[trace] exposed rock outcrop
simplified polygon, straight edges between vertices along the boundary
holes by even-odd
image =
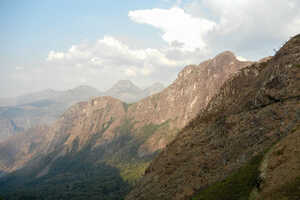
[[[299,126],[300,120],[300,50],[300,35],[294,37],[281,48],[272,59],[265,62],[256,63],[241,70],[230,78],[221,88],[219,93],[214,96],[206,108],[180,132],[174,141],[170,143],[149,166],[145,175],[132,192],[127,196],[126,200],[137,200],[168,199],[180,200],[189,199],[211,184],[224,179],[251,160],[255,156],[264,152],[277,142],[289,135]]]

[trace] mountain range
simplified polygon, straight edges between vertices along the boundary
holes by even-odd
[[[175,138],[179,130],[185,126],[192,119],[197,116],[198,112],[206,106],[210,100],[218,91],[224,82],[244,67],[248,66],[252,62],[241,62],[230,52],[223,52],[214,58],[197,65],[191,65],[184,68],[179,74],[176,80],[168,87],[162,91],[132,104],[128,104],[112,97],[99,97],[73,105],[50,127],[38,127],[16,136],[0,144],[0,164],[3,177],[0,181],[0,186],[9,198],[20,195],[38,196],[36,198],[53,199],[79,199],[83,197],[87,198],[90,192],[96,194],[89,199],[97,199],[105,193],[103,187],[107,191],[104,200],[108,195],[112,199],[124,196],[141,176],[153,158]],[[122,91],[122,87],[112,87],[111,94]],[[121,81],[121,86],[132,85],[127,81]],[[138,88],[132,87],[131,91],[138,92]],[[108,179],[116,180],[111,183],[107,183]],[[37,187],[40,193],[34,193]],[[102,170],[110,172],[103,174]],[[86,171],[82,169],[87,167]]]
[[[275,55],[256,62],[241,62],[228,50],[198,65],[190,65],[185,67],[172,84],[160,92],[133,103],[128,104],[113,97],[106,96],[93,98],[88,101],[75,104],[68,109],[50,126],[37,126],[10,138],[0,143],[0,194],[9,200],[22,199],[86,199],[115,200],[119,199],[134,200],[172,199],[177,200],[204,200],[279,199],[299,199],[300,195],[299,187],[300,167],[299,162],[300,82],[300,35],[297,35],[285,44]],[[129,85],[133,94],[141,91],[126,81],[121,81],[121,86],[111,89],[110,95],[123,90],[122,86]],[[128,100],[132,97],[127,94],[123,94]]]
[[[0,99],[0,141],[5,139],[10,136],[27,130],[38,125],[50,125],[62,115],[64,111],[72,105],[81,101],[86,101],[93,97],[102,96],[111,96],[119,99],[125,102],[130,103],[137,101],[162,90],[165,87],[159,83],[155,83],[145,89],[140,89],[128,80],[123,80],[118,82],[110,89],[105,92],[101,92],[93,87],[87,86],[80,86],[70,90],[62,91],[57,91],[49,89],[39,92],[24,95],[9,99]]]

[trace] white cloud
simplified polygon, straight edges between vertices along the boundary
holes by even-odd
[[[137,74],[137,70],[134,68],[129,68],[125,69],[125,74],[130,77],[135,77]]]
[[[237,59],[240,61],[247,61],[249,60],[241,56],[237,56]]]
[[[99,40],[93,44],[84,44],[74,45],[65,52],[50,51],[47,60],[49,63],[54,62],[59,63],[70,66],[103,67],[108,67],[112,69],[116,69],[118,68],[123,69],[128,68],[132,69],[132,66],[140,70],[135,70],[136,74],[147,75],[151,74],[150,72],[154,70],[154,68],[167,67],[178,67],[187,64],[191,61],[189,58],[179,60],[174,57],[168,56],[168,52],[173,48],[154,49],[150,48],[142,49],[134,49],[123,43],[117,39],[111,36],[105,36],[104,38]],[[129,74],[133,75],[132,70],[126,72],[127,76]]]
[[[65,57],[64,53],[60,52],[50,51],[47,58],[48,61],[56,60],[63,59]]]
[[[142,48],[136,49],[112,36],[104,36],[103,38],[98,40],[93,43],[84,43],[73,45],[67,50],[62,52],[50,51],[46,60],[48,67],[43,68],[47,72],[49,78],[52,74],[52,77],[56,76],[55,79],[61,78],[65,85],[74,85],[84,83],[93,83],[93,85],[100,85],[105,88],[107,88],[120,79],[131,79],[135,82],[145,85],[149,84],[155,81],[159,81],[167,83],[176,75],[181,68],[190,63],[198,63],[201,58],[198,50],[192,52],[183,50],[176,45],[160,48]],[[60,72],[59,76],[56,75],[58,70]]]
[[[300,32],[300,1],[296,0],[267,0],[263,1],[259,0],[198,0],[194,0],[184,4],[184,1],[176,1],[175,7],[167,9],[160,9],[156,8],[152,9],[130,11],[129,14],[130,19],[137,23],[150,25],[162,32],[162,39],[168,43],[171,47],[177,46],[177,49],[184,50],[195,51],[195,49],[200,49],[202,55],[209,54],[212,56],[220,52],[228,49],[244,56],[256,59],[272,54],[272,49],[276,48],[290,37]],[[177,6],[182,5],[182,8]]]
[[[159,29],[163,32],[162,38],[170,45],[175,42],[182,44],[182,49],[185,50],[193,51],[198,48],[198,49],[203,50],[206,48],[206,43],[203,38],[211,31],[213,30],[216,25],[214,22],[206,19],[198,18],[193,17],[182,9],[178,7],[174,7],[170,9],[160,9],[138,10],[129,12],[129,17],[134,21],[138,23],[151,25]]]
[[[42,89],[49,88],[67,89],[82,84],[88,84],[98,88],[106,89],[119,79],[130,79],[141,85],[146,85],[160,80],[166,85],[176,78],[178,72],[187,64],[196,64],[225,50],[232,50],[240,60],[257,60],[263,57],[273,54],[273,49],[278,49],[283,43],[296,33],[300,33],[300,0],[294,0],[192,0],[188,1],[172,0],[163,0],[174,6],[168,9],[157,8],[142,10],[133,10],[128,13],[129,18],[136,23],[148,25],[160,31],[163,42],[159,48],[133,48],[135,41],[132,37],[123,42],[116,38],[108,35],[92,43],[85,42],[72,45],[65,51],[49,51],[43,67],[16,67],[13,75],[9,77],[19,90],[26,91],[30,88]]]
[[[300,14],[299,10],[300,6],[300,1],[296,0],[263,0],[253,0],[249,1],[245,0],[195,0],[192,2],[185,5],[185,11],[195,17],[213,20],[216,24],[215,28],[208,36],[205,41],[210,48],[220,52],[225,49],[229,49],[248,57],[252,57],[256,59],[260,57],[270,55],[273,48],[279,48],[280,43],[281,44],[292,36],[300,32],[300,28],[299,24]]]

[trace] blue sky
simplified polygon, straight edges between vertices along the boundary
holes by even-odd
[[[0,48],[2,64],[12,65],[24,65],[24,63],[29,63],[45,58],[50,50],[54,49],[59,50],[63,50],[75,43],[85,40],[95,40],[107,34],[131,37],[136,37],[141,40],[144,38],[151,38],[153,31],[150,27],[137,25],[128,19],[128,11],[134,9],[143,9],[158,6],[162,7],[167,4],[156,1],[124,0],[114,3],[110,1],[88,0],[34,0],[8,1],[3,0],[0,4],[0,17],[1,35],[0,40],[1,44]]]
[[[176,78],[177,74],[187,64],[197,64],[225,50],[231,50],[241,59],[257,60],[273,54],[273,49],[278,49],[291,36],[300,32],[300,16],[299,12],[300,4],[298,0],[268,0],[264,1],[256,0],[161,0],[148,1],[134,0],[109,1],[93,0],[0,0],[0,97],[14,96],[50,88],[58,90],[70,89],[79,85],[89,85],[104,91],[120,79],[129,79],[141,87],[157,82],[169,84]]]

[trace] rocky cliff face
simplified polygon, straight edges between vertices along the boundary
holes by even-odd
[[[75,165],[88,165],[94,168],[99,164],[104,163],[119,169],[121,177],[128,181],[135,181],[140,177],[144,170],[155,154],[165,147],[177,135],[177,131],[186,125],[202,109],[206,106],[211,98],[216,94],[223,83],[235,73],[251,63],[238,61],[231,52],[225,52],[212,59],[198,65],[188,66],[179,74],[177,79],[172,85],[160,92],[133,104],[127,104],[110,97],[103,97],[95,98],[87,102],[78,103],[66,111],[56,123],[43,133],[44,137],[42,143],[32,147],[28,144],[22,144],[22,151],[26,153],[30,149],[37,153],[28,155],[31,159],[23,159],[17,156],[11,163],[23,163],[29,181],[46,181],[53,176],[61,181],[62,175],[58,169],[63,169],[71,163]],[[4,159],[1,163],[2,171],[13,171],[17,168],[12,165],[7,166]],[[9,185],[11,179],[9,175],[2,183],[2,187]],[[25,174],[17,171],[12,177],[21,177],[17,173]],[[6,146],[0,143],[0,150]],[[71,176],[75,175],[73,171],[69,170]],[[26,183],[21,182],[24,186]]]
[[[277,142],[299,129],[300,115],[300,67],[300,34],[290,40],[273,58],[265,62],[256,63],[241,70],[230,78],[221,88],[218,94],[214,96],[206,108],[180,132],[174,141],[150,164],[143,179],[127,197],[128,200],[172,199],[177,200],[189,199],[194,196],[198,199],[239,199],[243,198],[248,199],[252,188],[260,187],[257,181],[233,185],[241,175],[234,174],[237,170],[246,165],[256,156],[262,155]],[[262,195],[266,194],[270,187],[274,189],[276,184],[280,184],[280,177],[288,176],[288,171],[283,171],[275,176],[272,171],[266,173],[272,176],[262,180],[272,185],[266,184]],[[241,191],[236,191],[234,196],[225,197],[226,191],[226,184],[232,184],[229,190],[245,186]],[[287,179],[291,180],[297,178],[299,163],[295,167],[296,175]],[[213,198],[219,194],[224,196]],[[249,175],[247,173],[242,180]],[[296,147],[295,151],[300,150]],[[292,162],[296,163],[295,158]]]
[[[206,106],[211,98],[216,94],[223,83],[235,73],[239,70],[250,64],[250,62],[241,62],[236,59],[233,53],[229,52],[223,52],[214,58],[204,62],[199,65],[191,65],[184,68],[179,74],[176,80],[167,88],[162,92],[141,101],[129,107],[128,111],[128,115],[136,120],[136,127],[142,126],[141,124],[149,123],[160,124],[168,122],[170,128],[178,130],[185,126],[188,122],[196,116],[198,112]],[[158,132],[154,134],[145,143],[142,148],[148,149],[152,152],[165,147],[170,141],[168,138],[173,138],[175,134],[171,131],[162,133]]]

